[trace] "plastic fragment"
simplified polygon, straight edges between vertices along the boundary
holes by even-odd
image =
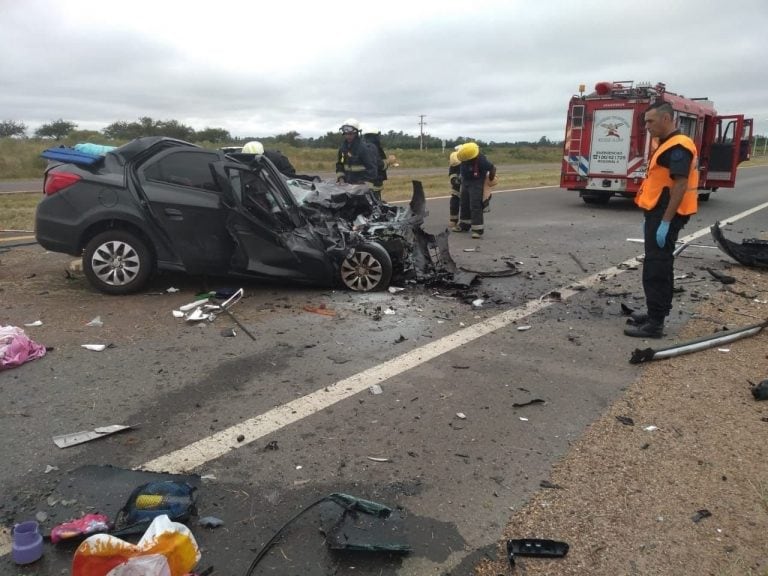
[[[214,529],[224,525],[224,522],[220,519],[216,517],[212,516],[206,516],[199,519],[198,522],[199,525],[205,528],[209,528]]]
[[[371,394],[376,395],[382,394],[383,391],[380,385],[376,384],[369,386],[369,392],[370,390]]]
[[[100,316],[97,316],[87,323],[86,322],[86,326],[93,327],[102,327],[103,325],[103,321],[102,321]]]
[[[103,344],[84,344],[80,346],[88,350],[95,351],[100,351],[98,352],[105,350],[107,346]]]
[[[526,331],[531,329],[531,326],[529,325],[525,325],[521,326],[518,326],[517,329],[519,331]]]
[[[42,326],[43,324],[43,322],[39,320],[36,320],[36,321],[24,324],[25,327],[35,327]]]

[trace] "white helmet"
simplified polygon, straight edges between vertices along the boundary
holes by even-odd
[[[261,142],[257,141],[249,141],[242,149],[242,153],[250,154],[263,155],[264,153],[264,148]]]
[[[352,132],[360,133],[360,122],[353,118],[349,118],[341,125],[340,130],[344,134]]]

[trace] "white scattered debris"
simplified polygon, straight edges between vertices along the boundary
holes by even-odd
[[[48,465],[47,464],[44,473],[45,474],[47,474],[51,472],[52,471],[57,471],[60,469],[56,466]]]
[[[754,301],[754,302],[762,304],[768,304],[768,300],[763,300],[755,298]]]
[[[461,327],[465,327],[465,323],[463,322],[459,322],[459,326]]]
[[[80,346],[88,350],[95,351],[102,351],[106,349],[106,345],[102,344],[84,344]]]
[[[183,318],[185,313],[180,310],[173,310],[172,313],[174,318]]]
[[[518,418],[522,421],[526,421],[525,422],[529,421],[529,419],[525,417],[520,417]]]
[[[103,323],[99,315],[87,323],[86,326],[93,327],[102,327]]]
[[[185,320],[188,322],[198,322],[196,321],[206,320],[210,318],[210,314],[204,313],[201,308],[195,308],[190,314],[186,315]]]
[[[208,298],[204,298],[181,306],[179,308],[180,311],[186,312],[202,305],[208,302],[209,300]]]
[[[173,287],[170,287],[166,289],[167,294],[168,293],[175,293],[181,291],[177,288]]]
[[[388,289],[389,292],[393,294],[400,292],[405,290],[405,288],[400,287],[390,286]]]
[[[526,331],[532,328],[531,327],[530,325],[521,325],[523,326],[518,326],[517,329],[519,331]]]
[[[396,312],[395,310],[391,308],[387,308],[383,313],[386,315],[392,315],[396,314]]]
[[[376,395],[382,394],[383,391],[380,385],[376,384],[369,386],[369,390],[371,394]]]
[[[391,459],[387,458],[374,457],[368,456],[367,459],[376,462],[391,462]]]
[[[472,301],[472,307],[477,308],[482,307],[483,304],[485,300],[483,298],[479,298]]]
[[[129,425],[109,425],[107,426],[94,428],[93,430],[89,430],[54,436],[52,441],[60,448],[65,448],[93,440],[131,428]]]
[[[650,425],[643,428],[644,431],[648,431],[650,432],[655,431],[659,429],[657,426],[653,425]]]
[[[476,248],[464,248],[463,251],[466,252],[475,252],[479,250]]]
[[[36,321],[24,324],[25,327],[36,327],[44,325],[42,324],[44,323],[40,320],[36,320]]]
[[[297,470],[301,470],[303,467],[302,465],[298,465],[294,468]]]
[[[456,415],[459,419],[466,419],[466,415],[465,414],[461,412],[457,412]]]
[[[730,352],[730,348],[718,348],[718,351],[721,352],[726,353]]]

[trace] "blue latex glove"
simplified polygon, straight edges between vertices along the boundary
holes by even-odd
[[[665,246],[670,223],[662,220],[656,232],[656,241],[659,248],[663,248]]]

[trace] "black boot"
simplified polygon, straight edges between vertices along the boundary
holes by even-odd
[[[644,338],[653,338],[657,339],[663,337],[663,329],[664,325],[663,321],[656,320],[649,317],[646,322],[640,325],[631,326],[624,329],[624,334],[631,337]]]
[[[627,319],[626,323],[635,326],[639,326],[644,324],[649,320],[649,316],[646,312],[638,311],[633,311]]]

